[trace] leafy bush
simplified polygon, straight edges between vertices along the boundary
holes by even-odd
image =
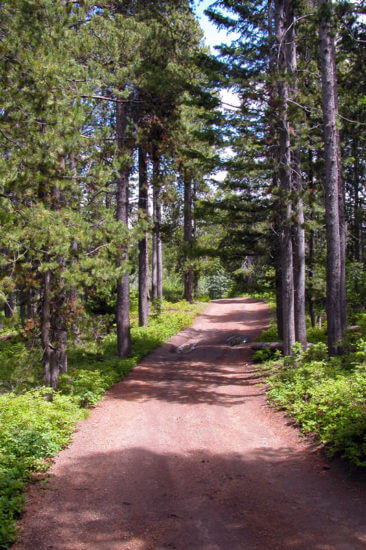
[[[327,343],[327,330],[326,321],[322,327],[318,327],[316,326],[307,328],[307,340],[309,343],[313,343],[322,342],[325,344]]]
[[[199,290],[200,294],[204,296],[208,295],[210,299],[218,299],[223,297],[227,295],[227,293],[230,288],[232,281],[223,269],[219,269],[216,273],[210,275],[206,275],[201,278],[199,284]]]
[[[268,346],[264,348],[259,350],[256,350],[252,355],[252,360],[256,363],[262,363],[268,361],[272,359],[276,356],[276,352],[275,350],[271,350]]]
[[[22,509],[24,501],[22,491],[32,472],[44,470],[46,465],[45,459],[53,456],[67,443],[77,421],[85,416],[85,412],[81,411],[76,402],[70,397],[54,394],[52,403],[45,399],[50,390],[44,389],[28,391],[22,395],[11,393],[0,396],[0,547],[5,548],[16,537],[15,521]]]
[[[171,302],[177,302],[182,299],[184,291],[182,280],[180,276],[176,274],[170,274],[169,277],[165,277],[163,283],[163,295],[165,299]]]
[[[325,445],[330,455],[339,455],[346,459],[353,467],[366,467],[366,342],[361,340],[356,351],[340,357],[328,358],[326,345],[320,341],[304,353],[297,349],[294,357],[284,358],[278,369],[269,378],[269,397],[277,405],[289,412],[299,423],[304,433],[309,433]]]
[[[9,340],[1,342],[0,369],[0,393],[19,388],[24,390],[29,389],[34,385],[40,373],[39,365],[41,356],[39,350],[31,350],[27,349],[26,342],[18,335],[14,335]]]
[[[272,325],[266,330],[262,331],[261,335],[255,340],[258,342],[274,342],[278,341],[278,333],[276,325]]]

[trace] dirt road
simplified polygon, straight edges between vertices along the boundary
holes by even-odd
[[[60,453],[52,469],[49,485],[43,490],[39,484],[31,487],[26,512],[21,523],[22,541],[16,549],[53,550],[146,550],[150,549],[255,550],[305,549],[310,550],[349,550],[366,549],[366,506],[365,485],[336,464],[328,464],[288,423],[283,415],[273,411],[267,406],[264,391],[249,360],[249,346],[230,347],[226,342],[230,336],[238,334],[253,339],[268,322],[268,309],[261,303],[244,298],[212,302],[191,328],[177,335],[172,341],[149,356],[123,381],[112,388],[86,421],[80,424],[71,445]],[[191,353],[176,353],[176,347],[188,342],[197,344]]]

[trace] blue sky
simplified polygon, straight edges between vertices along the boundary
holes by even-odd
[[[210,46],[212,53],[215,53],[214,46],[224,43],[230,43],[235,36],[235,32],[228,35],[225,30],[218,30],[215,25],[211,23],[207,17],[203,13],[209,6],[213,4],[214,0],[196,0],[195,3],[196,6],[195,11],[199,19],[200,23],[205,35],[205,41],[208,46]],[[222,101],[235,106],[239,106],[239,100],[236,94],[228,90],[222,90],[220,94]]]
[[[228,38],[226,31],[223,30],[219,31],[209,20],[203,13],[209,6],[213,4],[214,0],[201,0],[203,1],[196,0],[196,8],[195,10],[200,22],[200,24],[205,34],[205,40],[206,44],[210,46],[214,54],[214,50],[213,47],[222,43],[231,42],[230,35]]]

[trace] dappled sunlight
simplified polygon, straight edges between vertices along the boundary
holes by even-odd
[[[258,335],[268,315],[266,307],[246,298],[240,298],[233,301],[219,300],[214,302],[219,305],[223,315],[217,315],[217,305],[212,313],[212,308],[198,318],[192,327],[180,334],[177,343],[174,339],[148,356],[123,382],[112,388],[108,393],[108,397],[133,401],[143,401],[155,399],[179,403],[204,403],[213,405],[228,406],[239,405],[252,398],[264,393],[258,385],[254,390],[250,388],[258,383],[258,375],[254,372],[247,374],[247,362],[251,356],[249,345],[231,346],[227,340],[234,334],[244,336],[250,341]],[[189,353],[177,353],[184,345],[193,346]],[[253,312],[246,311],[247,303],[257,306]],[[248,326],[248,321],[253,323]]]

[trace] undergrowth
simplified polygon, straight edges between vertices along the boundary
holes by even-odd
[[[266,369],[270,368],[271,374],[267,379],[269,398],[276,406],[284,410],[296,420],[304,433],[311,435],[317,443],[323,444],[329,456],[340,456],[355,468],[366,468],[366,314],[359,316],[360,332],[350,334],[345,344],[346,351],[342,356],[328,358],[325,329],[316,329],[309,332],[309,341],[317,341],[304,353],[300,345],[296,344],[293,357],[280,357],[278,351],[276,356],[265,363]],[[268,332],[261,339],[268,341]],[[274,330],[272,327],[270,335],[274,336]]]
[[[148,328],[132,326],[132,355],[125,359],[119,359],[116,355],[116,335],[108,334],[98,341],[90,337],[69,352],[69,374],[61,376],[59,392],[52,392],[52,402],[50,398],[50,389],[40,386],[41,369],[39,363],[40,358],[38,350],[31,353],[19,336],[15,335],[15,342],[3,342],[0,358],[5,359],[0,367],[1,391],[12,390],[0,395],[0,548],[6,548],[16,539],[16,521],[22,509],[24,502],[23,494],[25,486],[35,472],[47,471],[50,461],[69,440],[76,422],[87,416],[86,408],[97,403],[112,384],[122,379],[140,360],[173,335],[191,324],[193,317],[202,310],[203,304],[174,303],[164,303],[164,312],[151,315]]]

